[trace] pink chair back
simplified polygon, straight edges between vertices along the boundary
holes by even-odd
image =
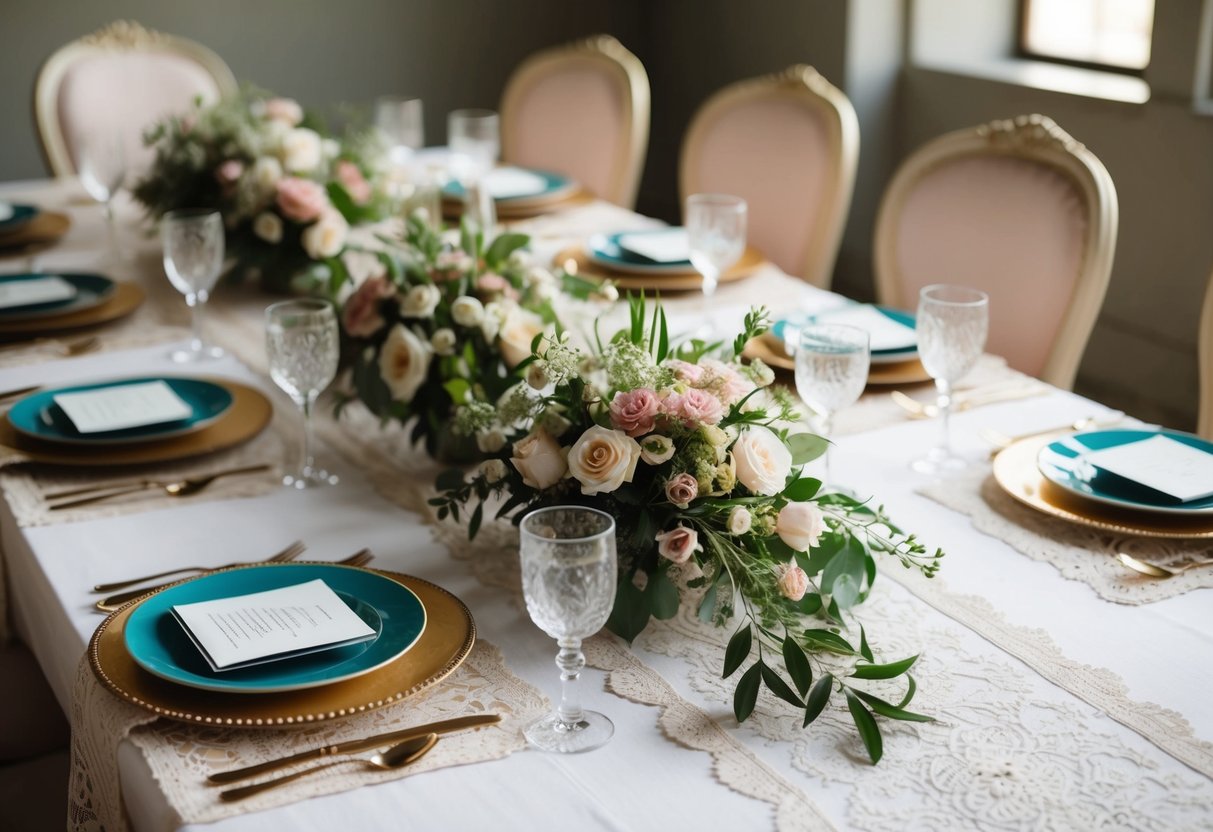
[[[876,264],[878,296],[881,302],[913,311],[921,287],[936,283],[953,283],[981,289],[990,295],[990,326],[987,351],[1005,357],[1011,367],[1069,389],[1102,302],[1110,275],[1117,223],[1116,195],[1109,175],[1098,160],[1048,119],[1036,115],[951,134],[932,141],[905,160],[885,194],[877,224]]]
[[[851,197],[858,154],[858,122],[848,98],[809,66],[794,66],[779,74],[731,85],[710,98],[693,118],[683,145],[681,164],[681,192],[684,199],[692,193],[723,193],[744,197],[749,208],[748,241],[785,272],[800,276],[819,287],[828,288]]]
[[[631,208],[634,204],[647,147],[649,119],[649,83],[640,61],[611,36],[600,36],[529,57],[510,77],[501,104],[502,158],[509,163],[568,175],[600,198]]]

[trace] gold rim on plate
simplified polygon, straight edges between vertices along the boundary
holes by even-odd
[[[698,291],[702,289],[702,277],[697,273],[634,274],[620,271],[592,261],[585,248],[580,246],[566,249],[558,253],[552,260],[555,265],[572,274],[591,279],[610,280],[618,289],[629,290],[636,289],[668,291]],[[750,277],[768,261],[754,246],[748,246],[741,259],[720,277],[720,284],[735,282]]]
[[[31,461],[46,464],[88,467],[134,465],[169,462],[229,449],[252,439],[269,425],[273,412],[272,403],[264,394],[252,387],[225,379],[205,378],[204,380],[219,385],[232,394],[233,400],[227,411],[213,423],[201,430],[161,440],[137,444],[105,444],[94,447],[75,444],[63,445],[46,440],[36,440],[17,432],[5,413],[0,419],[0,445],[12,450]]]
[[[128,653],[124,642],[124,627],[133,610],[149,596],[134,600],[105,618],[90,641],[88,655],[94,673],[106,688],[130,703],[170,719],[197,724],[247,728],[279,728],[328,721],[378,709],[429,689],[454,672],[468,656],[476,640],[475,622],[466,606],[448,591],[419,578],[389,571],[336,565],[345,568],[374,572],[406,587],[420,599],[427,615],[427,627],[412,648],[382,667],[347,681],[295,691],[263,694],[224,693],[187,687],[164,680],[139,667]],[[222,571],[270,567],[292,567],[288,564],[255,564]]]
[[[66,214],[49,211],[40,211],[27,222],[6,232],[0,232],[0,256],[28,253],[28,249],[35,247],[43,247],[53,244],[69,230],[72,223]]]
[[[931,378],[918,358],[905,361],[870,365],[867,385],[903,385],[930,381]],[[770,366],[781,370],[795,371],[795,360],[785,352],[772,346],[766,338],[760,336],[748,342],[742,356],[751,359],[758,358]]]
[[[145,292],[136,284],[116,281],[114,291],[107,300],[102,303],[74,312],[45,317],[31,318],[0,323],[0,340],[18,340],[55,334],[108,323],[131,314],[141,305],[145,298]]]
[[[509,221],[527,219],[578,205],[586,204],[595,200],[593,194],[580,186],[574,186],[551,195],[522,199],[495,202],[495,210],[498,220]],[[443,196],[442,205],[442,212],[445,219],[457,219],[462,215],[463,201]]]
[[[993,476],[999,487],[1015,500],[1048,516],[1115,534],[1165,538],[1213,539],[1213,517],[1179,517],[1168,515],[1158,515],[1100,504],[1070,493],[1050,482],[1040,473],[1037,462],[1040,449],[1057,438],[1058,433],[1021,440],[1005,448],[996,455],[993,462]]]

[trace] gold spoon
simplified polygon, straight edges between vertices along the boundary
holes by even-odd
[[[127,485],[91,486],[45,495],[44,499],[50,501],[83,494],[91,495],[48,506],[51,511],[81,506],[151,489],[160,488],[170,497],[186,497],[200,492],[217,480],[221,478],[264,471],[273,467],[268,464],[260,464],[217,472],[207,475],[173,481],[143,480]],[[100,494],[90,494],[94,491],[105,491]]]
[[[220,792],[220,798],[225,801],[235,801],[324,770],[355,762],[373,770],[388,771],[404,767],[418,760],[426,754],[437,744],[438,737],[437,733],[430,733],[422,737],[406,740],[368,758],[359,758],[337,761],[312,767],[259,783],[227,790]]]
[[[1122,564],[1131,569],[1147,576],[1161,578],[1170,578],[1192,569],[1200,567],[1213,565],[1213,559],[1184,563],[1173,566],[1166,566],[1156,563],[1137,559],[1125,553],[1118,553],[1117,558]]]

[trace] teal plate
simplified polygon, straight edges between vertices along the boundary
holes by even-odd
[[[770,330],[771,335],[786,345],[784,333],[790,328],[809,323],[828,323],[831,310],[816,315],[786,318],[775,321]],[[918,349],[916,344],[909,346],[891,349],[873,350],[871,354],[871,364],[893,363],[910,360],[917,357]],[[916,329],[916,320],[913,314],[889,307],[873,305],[874,309],[894,321],[912,329]]]
[[[1191,516],[1213,514],[1213,496],[1182,503],[1170,496],[1129,479],[1100,469],[1083,459],[1084,453],[1126,445],[1161,435],[1213,455],[1213,444],[1194,435],[1167,430],[1108,429],[1075,434],[1052,442],[1042,448],[1037,457],[1038,468],[1046,479],[1068,492],[1093,501],[1113,506],[1154,513]]]
[[[40,212],[35,206],[9,203],[0,203],[8,208],[10,212],[0,212],[8,214],[0,219],[0,233],[5,233],[16,229],[24,225],[34,218]]]
[[[323,686],[366,674],[401,656],[415,644],[426,627],[426,612],[419,598],[405,586],[368,570],[332,564],[296,563],[219,572],[179,583],[145,598],[132,612],[124,628],[125,647],[135,662],[153,675],[188,687],[231,693],[276,693]],[[377,639],[221,673],[213,672],[170,611],[173,606],[271,590],[307,582],[321,578],[369,624],[380,632]]]
[[[495,198],[495,202],[506,205],[516,202],[547,199],[570,192],[576,184],[570,179],[560,174],[527,168],[527,171],[544,179],[545,183],[544,190],[534,193],[505,197]],[[460,200],[464,199],[464,189],[460,183],[452,180],[443,186],[443,195],[451,199]]]
[[[196,379],[173,377],[138,377],[113,381],[39,391],[18,401],[8,413],[8,419],[16,431],[32,438],[57,444],[96,445],[132,444],[173,438],[200,430],[212,424],[229,409],[233,401],[232,393],[217,383]],[[192,408],[192,414],[185,419],[112,431],[84,434],[77,431],[61,408],[54,401],[54,396],[65,393],[87,391],[149,382],[163,381]]]
[[[666,262],[659,262],[627,250],[620,245],[619,240],[624,236],[648,233],[664,233],[670,231],[670,227],[648,231],[627,231],[593,235],[588,242],[586,252],[591,261],[611,268],[634,271],[641,270],[645,273],[661,274],[666,273],[684,274],[693,267],[690,260]]]
[[[77,312],[97,306],[109,299],[115,290],[115,283],[110,279],[99,274],[79,273],[21,273],[0,276],[0,283],[34,280],[50,276],[57,276],[72,284],[78,292],[75,296],[67,299],[0,309],[0,326],[4,321],[19,320],[29,318],[48,317]]]

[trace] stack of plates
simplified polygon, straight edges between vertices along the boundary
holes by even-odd
[[[702,278],[688,259],[657,261],[628,248],[627,241],[648,236],[667,236],[678,229],[661,228],[644,231],[633,231],[593,235],[584,248],[566,250],[557,255],[554,262],[568,270],[571,264],[579,272],[589,272],[608,278],[621,289],[652,289],[662,291],[699,291],[702,287]],[[729,283],[749,277],[767,261],[754,246],[747,246],[739,261],[721,275],[720,283]]]
[[[267,397],[253,388],[229,380],[170,377],[136,377],[107,382],[43,390],[19,400],[0,420],[0,443],[37,462],[75,466],[107,466],[166,462],[228,449],[254,438],[269,424],[273,408]],[[57,395],[162,381],[191,409],[188,417],[175,421],[97,433],[80,433],[53,400]]]
[[[10,287],[24,283],[30,284],[55,278],[71,286],[74,291],[73,296],[0,308],[0,339],[15,340],[65,332],[109,322],[130,314],[143,302],[144,293],[134,284],[116,282],[102,275],[87,273],[19,273],[0,275],[0,287]]]
[[[585,195],[578,183],[566,176],[557,173],[507,166],[498,168],[487,175],[485,185],[493,196],[497,214],[500,219],[523,219],[561,209],[584,199]],[[460,183],[452,181],[443,187],[443,212],[449,217],[457,217],[462,209],[464,190]]]
[[[70,219],[64,214],[40,210],[36,206],[0,201],[0,249],[8,253],[15,251],[27,251],[32,248],[45,246],[58,240],[70,227]]]
[[[1152,537],[1213,538],[1213,497],[1182,502],[1133,481],[1102,470],[1083,460],[1086,453],[1120,447],[1162,435],[1209,455],[1213,466],[1213,444],[1193,435],[1160,429],[1107,429],[1068,435],[1022,440],[1001,451],[994,460],[993,472],[996,482],[1013,498],[1050,516],[1110,532]]]
[[[126,700],[164,716],[196,723],[251,727],[274,727],[332,719],[387,705],[432,686],[455,670],[471,651],[476,631],[468,609],[455,596],[418,578],[382,571],[323,563],[280,563],[231,568],[180,582],[135,601],[112,614],[96,631],[90,645],[90,663],[102,683]],[[213,672],[170,611],[173,606],[276,589],[321,579],[377,633],[370,641],[225,672]]]

